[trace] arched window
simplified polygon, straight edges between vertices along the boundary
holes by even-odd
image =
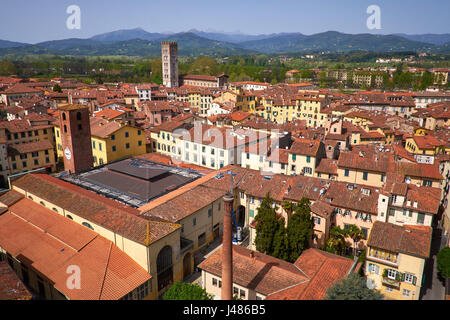
[[[157,268],[158,290],[163,289],[173,283],[173,274],[172,253],[172,249],[170,246],[166,246],[160,251],[157,257]]]
[[[82,225],[92,230],[94,230],[94,229],[89,223],[85,222],[83,222]]]
[[[58,213],[59,213],[58,209],[54,208],[52,208],[52,210]]]
[[[77,120],[81,120],[81,112],[77,112]]]
[[[45,207],[45,203],[42,201],[40,201],[40,204]]]
[[[66,217],[71,220],[73,220],[72,216],[68,215]]]
[[[28,196],[29,199],[32,200],[33,200],[33,197],[32,196]]]
[[[67,133],[67,127],[68,126],[64,125],[64,132]]]
[[[63,113],[62,116],[62,117],[65,122],[66,118],[66,113]]]

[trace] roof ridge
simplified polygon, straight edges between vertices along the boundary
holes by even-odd
[[[108,255],[106,263],[105,270],[104,274],[103,279],[100,290],[98,297],[98,300],[101,300],[101,297],[102,295],[105,282],[107,273],[108,273],[108,267],[111,255],[112,249],[113,244],[111,240],[109,244],[109,246]]]

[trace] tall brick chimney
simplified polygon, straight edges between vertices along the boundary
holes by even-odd
[[[228,193],[223,197],[225,213],[224,211],[224,222],[222,246],[222,287],[221,296],[222,300],[233,300],[233,279],[232,246],[232,219],[233,201],[234,199],[232,194]]]

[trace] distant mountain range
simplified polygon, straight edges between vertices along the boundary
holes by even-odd
[[[11,48],[23,46],[28,44],[23,43],[8,41],[4,40],[0,40],[0,48]]]
[[[450,43],[450,35],[449,33],[445,34],[429,34],[413,35],[409,35],[400,33],[398,34],[393,34],[410,40],[428,43],[436,45],[442,45],[448,43]]]
[[[23,55],[37,54],[73,55],[77,56],[94,55],[160,56],[161,41],[179,41],[179,52],[180,56],[219,55],[237,55],[263,53],[268,54],[314,52],[322,51],[333,52],[345,52],[362,50],[387,52],[410,51],[450,52],[450,34],[434,34],[412,35],[399,34],[387,35],[361,34],[348,34],[332,31],[309,35],[298,33],[281,33],[265,35],[250,35],[235,33],[205,32],[193,29],[188,32],[168,34],[160,33],[150,33],[140,28],[120,30],[94,36],[88,39],[80,39],[76,38],[43,42],[36,44],[29,44],[0,40],[0,55],[13,54]]]

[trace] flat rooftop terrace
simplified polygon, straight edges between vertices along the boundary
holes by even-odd
[[[202,174],[191,169],[174,167],[144,159],[132,158],[105,165],[105,166],[86,172],[75,175],[60,175],[59,178],[112,199],[116,200],[133,207],[138,208],[155,199],[164,195],[200,178]]]

